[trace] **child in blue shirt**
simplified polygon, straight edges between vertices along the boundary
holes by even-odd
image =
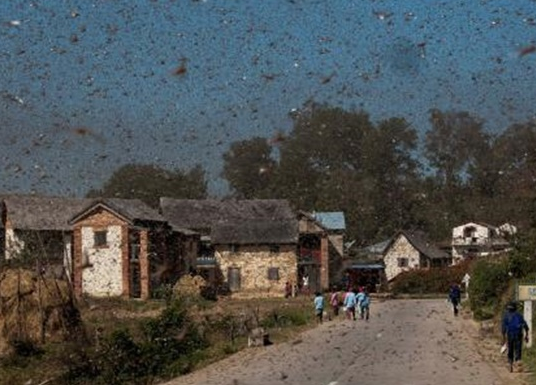
[[[314,301],[316,320],[317,318],[317,323],[321,324],[323,321],[324,303],[324,299],[323,295],[319,292],[316,292],[315,295]]]
[[[370,298],[369,294],[367,290],[362,291],[363,295],[363,296],[360,302],[360,315],[361,319],[369,320],[370,306]]]

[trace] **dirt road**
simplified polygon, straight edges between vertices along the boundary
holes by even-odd
[[[454,317],[444,301],[436,300],[392,300],[380,303],[373,303],[370,322],[361,321],[333,320],[306,332],[292,342],[267,347],[248,349],[197,372],[172,380],[168,385],[196,384],[211,385],[276,385],[287,384],[344,385],[357,384],[362,385],[447,384],[479,384],[492,385],[520,383],[523,374],[509,374],[500,356],[495,364],[488,360],[490,354],[494,354],[495,346],[486,359],[477,352],[476,337],[477,330],[469,327],[470,321]]]

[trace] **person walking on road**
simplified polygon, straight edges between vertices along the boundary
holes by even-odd
[[[367,321],[369,320],[370,312],[370,296],[366,288],[363,292],[363,297],[360,302],[360,315],[361,319],[365,319]]]
[[[356,305],[357,303],[355,290],[348,290],[348,291],[345,296],[344,301],[344,306],[346,310],[346,313],[347,319],[354,320],[355,320],[355,311]]]
[[[330,298],[330,305],[331,305],[334,317],[338,317],[339,313],[339,309],[341,305],[341,296],[339,291],[336,286],[334,286],[331,293]]]
[[[322,294],[323,293],[317,292],[315,294],[314,302],[316,319],[318,324],[322,324],[323,320],[324,304],[324,298]]]
[[[461,300],[461,291],[459,286],[457,283],[453,283],[450,288],[449,295],[449,299],[452,305],[453,309],[454,316],[458,316],[458,312],[459,312],[458,308],[460,304]]]
[[[528,342],[529,338],[529,327],[523,316],[517,311],[517,303],[513,301],[507,305],[507,310],[502,321],[502,328],[503,344],[507,343],[507,355],[510,368],[510,372],[513,372],[514,366],[520,366],[522,355],[523,331],[525,331],[525,342]]]
[[[358,292],[356,295],[356,303],[357,309],[359,316],[360,319],[362,319],[362,312],[361,303],[365,296],[364,289],[363,287],[359,287]]]

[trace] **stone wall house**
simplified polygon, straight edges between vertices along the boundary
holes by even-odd
[[[185,228],[199,233],[200,237],[195,269],[203,275],[213,286],[228,285],[235,294],[244,293],[261,296],[274,294],[277,286],[281,295],[286,279],[296,284],[296,248],[298,227],[295,215],[287,201],[283,200],[216,200],[212,199],[202,200],[164,198],[160,199],[161,214],[175,227]],[[267,267],[272,267],[270,279],[260,280],[256,285],[251,286],[251,277],[267,276]],[[289,229],[293,229],[295,240],[289,235]],[[237,263],[232,266],[230,258]]]
[[[408,231],[400,231],[395,235],[386,249],[384,254],[385,276],[389,282],[402,272],[414,269],[424,269],[447,266],[451,264],[451,258],[446,252],[442,251],[434,244],[428,240],[424,233],[417,231],[412,232]]]
[[[1,239],[2,244],[0,258],[7,259],[20,258],[30,263],[32,268],[37,268],[42,273],[59,278],[69,278],[72,271],[72,231],[69,221],[72,216],[86,205],[90,201],[85,199],[54,197],[15,195],[0,196],[3,228]]]
[[[215,260],[230,291],[236,296],[263,297],[284,295],[285,282],[296,282],[297,272],[297,261],[296,248],[298,236],[296,221],[282,221],[250,220],[246,222],[228,223],[220,223],[215,225],[211,234],[211,239],[215,252]]]
[[[76,294],[103,297],[121,296],[148,299],[155,288],[165,280],[163,276],[176,276],[177,262],[168,258],[168,241],[171,230],[161,215],[140,200],[134,199],[98,199],[93,201],[73,216],[70,221],[73,231],[73,286]]]
[[[452,231],[452,255],[454,264],[458,263],[462,260],[502,253],[510,249],[510,242],[506,239],[518,230],[512,224],[505,224],[498,227],[487,224],[474,222],[470,222],[459,226],[454,227]]]

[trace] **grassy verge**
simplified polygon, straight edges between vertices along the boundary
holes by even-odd
[[[91,301],[81,304],[81,311],[86,337],[75,342],[46,344],[27,354],[14,354],[0,360],[0,384],[35,383],[60,384],[154,384],[181,374],[199,369],[246,348],[249,330],[258,326],[262,327],[269,333],[271,342],[280,343],[289,340],[300,332],[314,325],[312,298],[300,297],[286,300],[281,298],[258,300],[224,300],[213,302],[202,300],[181,303],[171,311],[164,301],[105,300]],[[125,362],[130,363],[126,369]]]

